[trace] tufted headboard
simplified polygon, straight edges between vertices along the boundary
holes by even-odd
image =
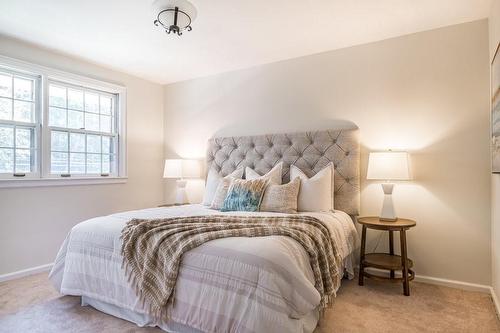
[[[334,199],[335,209],[344,211],[350,215],[357,215],[359,211],[360,194],[359,173],[359,159],[360,153],[358,135],[358,130],[347,130],[346,129],[310,132],[254,136],[213,138],[209,140],[207,154],[207,170],[213,168],[220,174],[224,176],[241,167],[249,166],[261,174],[266,173],[276,164],[283,160],[283,184],[289,181],[289,166],[294,164],[310,177],[314,175],[329,163],[333,162],[335,167],[334,192]]]

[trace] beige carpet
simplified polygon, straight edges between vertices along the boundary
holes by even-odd
[[[419,283],[411,283],[412,296],[408,297],[402,296],[400,285],[367,280],[364,287],[359,287],[355,281],[344,281],[334,306],[327,311],[316,333],[336,332],[500,332],[500,328],[490,296],[485,294]],[[0,283],[0,332],[54,332],[162,332],[154,328],[139,328],[133,324],[102,313],[89,307],[81,307],[79,297],[59,296],[47,280],[47,273],[7,282]]]

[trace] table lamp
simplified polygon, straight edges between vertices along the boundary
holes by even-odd
[[[199,178],[201,171],[200,163],[198,160],[190,159],[166,159],[164,169],[164,178],[172,178],[177,179],[176,184],[177,185],[176,192],[176,197],[175,204],[180,205],[188,203],[186,192],[185,190],[187,182],[186,178]]]
[[[382,184],[384,195],[384,199],[381,213],[379,219],[385,221],[397,221],[392,198],[392,195],[394,184],[389,182],[390,181],[410,180],[409,157],[408,152],[398,152],[388,151],[386,152],[371,152],[369,155],[367,179],[374,180],[383,180],[387,182]]]

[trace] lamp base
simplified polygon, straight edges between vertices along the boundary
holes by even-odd
[[[382,186],[384,193],[384,199],[382,207],[382,210],[380,215],[379,220],[384,221],[394,222],[398,220],[395,213],[392,197],[393,187],[394,189],[394,184],[390,183],[383,183]]]
[[[393,218],[389,218],[379,217],[380,222],[381,221],[391,222],[395,222],[399,219],[397,217]]]
[[[177,187],[176,192],[176,196],[175,205],[180,205],[187,204],[189,203],[187,199],[186,191],[185,190],[187,182],[187,181],[182,179],[176,181]]]

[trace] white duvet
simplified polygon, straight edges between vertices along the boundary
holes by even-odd
[[[102,311],[134,322],[140,326],[157,326],[171,332],[311,332],[317,324],[320,295],[314,287],[314,277],[305,251],[300,244],[288,237],[280,236],[247,238],[237,237],[214,240],[188,252],[183,257],[176,288],[174,305],[168,307],[169,318],[158,321],[148,316],[129,285],[121,268],[121,231],[126,222],[134,218],[154,218],[221,214],[236,215],[286,215],[277,213],[221,212],[209,209],[201,205],[188,205],[175,207],[144,209],[90,219],[73,227],[61,247],[50,275],[50,279],[62,294],[82,296],[82,305],[89,304]],[[303,213],[317,218],[325,222],[329,228],[335,245],[344,260],[343,265],[349,277],[353,276],[352,254],[357,240],[357,234],[351,218],[340,210],[330,213]]]

